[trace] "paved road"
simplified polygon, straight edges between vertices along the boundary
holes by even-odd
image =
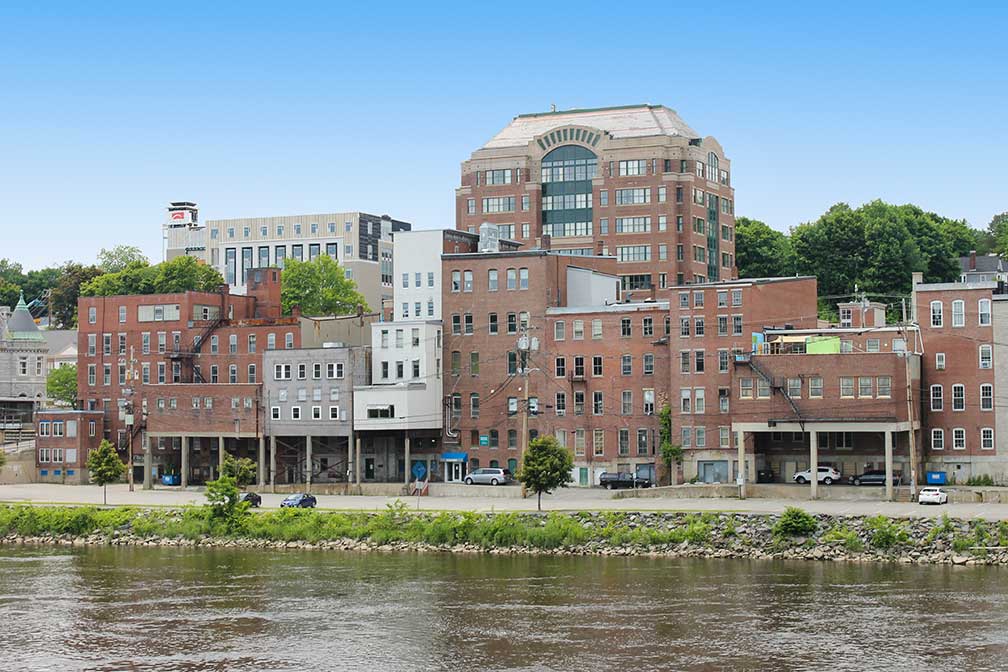
[[[948,515],[963,518],[1008,519],[1008,504],[951,504],[943,506],[921,506],[909,503],[894,503],[871,501],[837,501],[833,500],[807,501],[779,499],[717,499],[711,498],[677,499],[667,498],[613,499],[608,491],[571,488],[543,498],[543,509],[548,510],[697,511],[780,512],[787,506],[798,506],[811,512],[839,515],[872,515],[880,513],[896,517]],[[51,484],[27,484],[23,485],[0,485],[0,502],[64,503],[69,504],[102,504],[102,492],[98,486],[67,486]],[[426,510],[516,511],[536,510],[535,497],[526,499],[479,496],[480,487],[474,487],[473,496],[427,497],[419,498],[419,509]],[[172,506],[203,503],[205,499],[202,489],[161,488],[150,491],[139,489],[130,494],[126,485],[108,486],[108,502],[115,505]],[[383,510],[396,497],[318,495],[319,508],[349,510]],[[278,507],[284,494],[262,494],[264,508]],[[418,504],[418,498],[401,498],[414,509]]]

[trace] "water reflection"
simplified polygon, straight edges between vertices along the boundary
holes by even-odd
[[[602,670],[618,668],[684,670],[834,670],[1008,669],[1008,574],[1001,569],[636,558],[574,558],[461,555],[391,555],[287,551],[100,548],[96,549],[19,549],[0,547],[0,669],[5,670],[507,670]]]

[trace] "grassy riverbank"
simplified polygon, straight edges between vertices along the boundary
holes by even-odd
[[[838,560],[889,560],[898,562],[1008,565],[1008,522],[993,524],[981,520],[927,519],[899,520],[882,516],[864,517],[815,516],[794,508],[781,515],[596,512],[566,513],[475,513],[467,512],[415,513],[398,503],[379,513],[332,512],[288,509],[253,513],[240,509],[227,516],[210,506],[169,509],[0,506],[0,539],[16,543],[30,541],[134,544],[288,546],[331,548],[388,548],[424,550],[467,550],[601,554],[656,554],[716,557],[833,559]]]

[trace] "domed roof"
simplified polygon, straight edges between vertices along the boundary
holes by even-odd
[[[6,330],[9,337],[13,339],[28,340],[45,340],[27,307],[22,292],[17,305],[6,322]]]

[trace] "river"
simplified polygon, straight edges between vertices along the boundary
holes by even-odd
[[[763,670],[1008,670],[1008,573],[1004,569],[727,560],[419,554],[366,554],[308,551],[199,550],[175,548],[22,548],[0,546],[0,670],[147,670],[191,672],[213,670],[383,670]]]

